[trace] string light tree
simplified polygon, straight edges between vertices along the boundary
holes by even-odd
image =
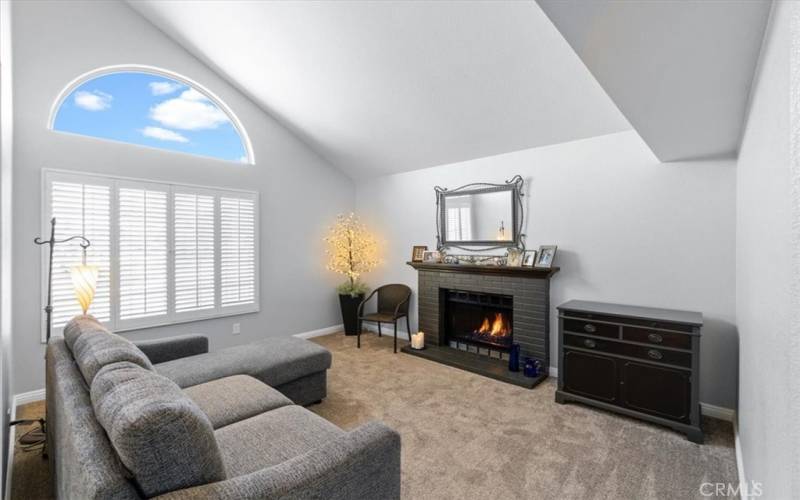
[[[357,310],[369,288],[359,277],[372,270],[380,263],[377,240],[353,212],[348,215],[338,215],[336,223],[330,228],[329,235],[324,239],[328,246],[327,250],[328,260],[327,269],[346,276],[348,280],[337,287],[346,335],[356,335],[358,327]]]

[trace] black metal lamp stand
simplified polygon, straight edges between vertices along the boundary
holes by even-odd
[[[52,298],[52,268],[54,247],[56,244],[65,243],[74,240],[82,240],[79,244],[83,250],[83,263],[85,264],[87,248],[91,245],[90,241],[82,235],[78,235],[60,240],[55,240],[55,232],[56,218],[52,218],[50,222],[51,226],[50,239],[43,241],[39,236],[33,240],[36,245],[49,245],[48,287],[47,290],[47,303],[44,309],[46,317],[46,343],[49,343],[51,334],[52,308],[51,300]]]
[[[53,253],[55,245],[75,240],[80,240],[79,244],[83,250],[83,263],[86,264],[86,250],[91,244],[89,240],[82,235],[78,235],[59,240],[55,240],[55,232],[56,218],[52,218],[50,222],[51,227],[49,240],[42,240],[39,236],[33,240],[36,245],[49,245],[49,254],[47,299],[47,303],[44,309],[46,317],[46,343],[49,343],[51,335],[52,311],[52,275]],[[20,437],[19,441],[23,450],[37,449],[41,446],[43,457],[47,457],[46,444],[46,418],[31,420],[16,420],[9,423],[10,426],[22,424],[22,426],[39,422],[40,429],[31,429]]]

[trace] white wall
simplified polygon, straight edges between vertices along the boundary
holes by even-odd
[[[701,401],[732,408],[736,405],[737,341],[734,320],[734,277],[735,171],[733,161],[660,164],[635,132],[621,133],[357,182],[357,211],[378,229],[386,243],[385,264],[366,278],[374,285],[394,281],[406,283],[416,289],[416,272],[403,263],[410,259],[411,245],[435,246],[435,205],[433,186],[455,187],[472,182],[501,182],[518,173],[525,178],[527,239],[530,249],[543,244],[558,244],[557,264],[562,270],[553,278],[551,294],[551,364],[556,365],[556,306],[569,299],[583,299],[702,311],[705,316],[702,346]]]
[[[0,411],[0,476],[0,495],[3,494],[7,478],[6,473],[9,432],[8,424],[12,398],[11,389],[11,351],[12,347],[11,332],[11,298],[12,224],[12,184],[12,125],[13,121],[11,91],[12,87],[11,74],[11,65],[10,2],[0,0]]]
[[[797,188],[800,177],[800,167],[798,163],[800,111],[798,104],[800,96],[800,58],[797,41],[799,6],[790,2],[776,2],[764,44],[737,167],[737,321],[740,338],[739,428],[746,480],[763,483],[764,499],[800,498],[800,423],[800,349],[798,345],[798,241],[800,205]]]
[[[206,185],[259,190],[261,207],[261,313],[145,330],[125,335],[137,340],[191,332],[209,334],[212,349],[272,336],[280,336],[317,329],[341,323],[335,291],[336,278],[324,271],[322,240],[325,229],[337,213],[352,210],[354,183],[319,157],[237,91],[122,2],[41,2],[15,2],[13,6],[14,60],[25,62],[15,66],[14,83],[15,126],[14,183],[14,324],[15,394],[44,387],[43,347],[39,340],[41,309],[39,297],[41,277],[39,251],[31,241],[41,232],[41,169],[47,167]],[[50,107],[64,86],[78,75],[98,67],[127,63],[150,65],[177,72],[204,85],[226,102],[241,120],[253,143],[257,165],[248,166],[53,132],[46,128]],[[233,322],[241,322],[242,334],[231,336]]]

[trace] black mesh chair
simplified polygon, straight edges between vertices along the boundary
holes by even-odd
[[[388,284],[377,288],[360,303],[358,310],[358,334],[357,345],[360,349],[360,338],[363,322],[374,322],[378,324],[378,334],[382,337],[381,326],[382,323],[392,323],[394,326],[394,352],[397,353],[397,323],[400,318],[405,317],[406,321],[409,340],[411,340],[411,332],[408,314],[409,305],[411,294],[411,289],[407,286],[403,284]],[[375,313],[363,314],[364,305],[377,293],[377,310]]]

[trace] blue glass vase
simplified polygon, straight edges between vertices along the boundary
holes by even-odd
[[[510,349],[509,356],[509,370],[513,372],[519,372],[520,356],[520,343],[513,343]]]

